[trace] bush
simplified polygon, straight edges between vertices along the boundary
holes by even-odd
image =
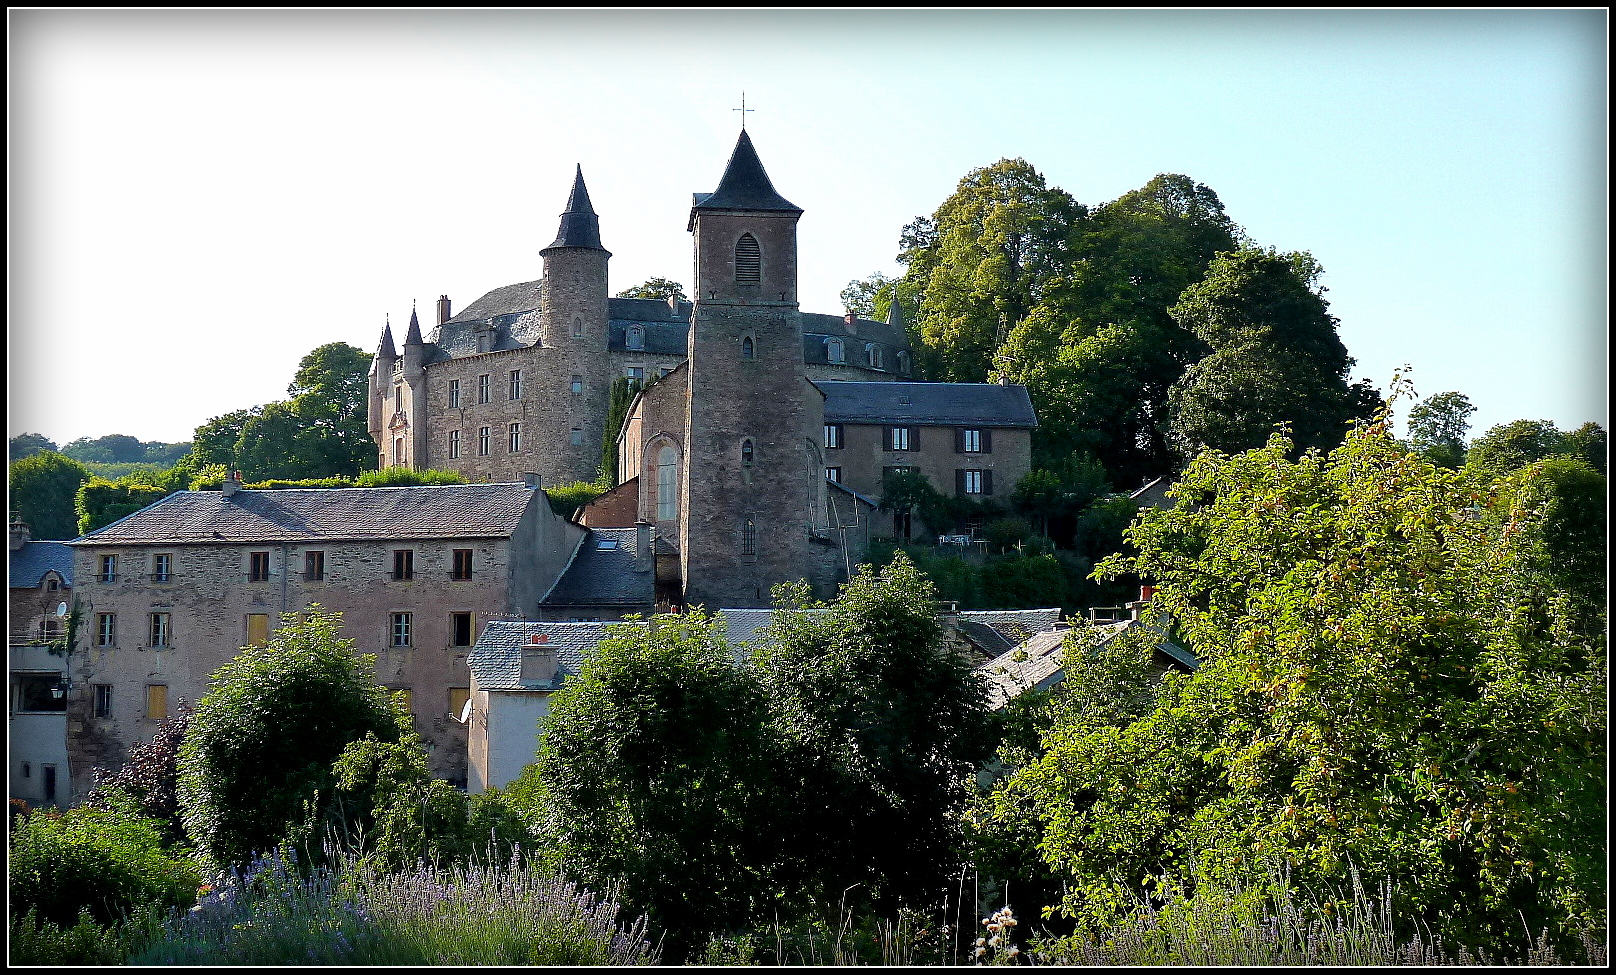
[[[277,631],[265,647],[248,647],[212,676],[213,687],[196,707],[180,756],[180,800],[186,830],[206,855],[219,865],[242,864],[256,852],[272,849],[294,827],[309,819],[307,804],[330,801],[336,782],[333,763],[348,744],[372,733],[385,742],[397,739],[397,727],[383,689],[372,679],[373,656],[358,654],[352,641],[339,638],[340,614],[328,614],[315,603],[291,625]]]
[[[184,835],[180,814],[177,788],[179,751],[189,725],[191,710],[187,702],[181,701],[176,713],[160,722],[151,741],[131,747],[127,763],[115,773],[105,774],[97,770],[95,791],[86,799],[86,804],[96,808],[111,809],[131,804],[138,814],[157,820],[162,824],[164,840],[170,843],[180,841]]]
[[[602,481],[588,482],[579,481],[570,484],[544,489],[554,513],[563,518],[570,518],[578,509],[599,497],[608,489]]]
[[[196,892],[199,875],[191,864],[162,850],[159,822],[125,812],[79,808],[60,814],[33,812],[12,835],[8,871],[13,921],[32,911],[40,921],[71,929],[85,910],[95,924],[107,925],[126,917],[139,905],[153,903],[169,906],[188,905]]]
[[[47,921],[40,921],[32,908],[10,923],[8,943],[9,963],[16,966],[123,965],[130,956],[150,943],[161,931],[162,915],[168,913],[147,905],[136,906],[128,918],[103,926],[96,923],[88,910],[82,911],[74,925],[64,928]]]

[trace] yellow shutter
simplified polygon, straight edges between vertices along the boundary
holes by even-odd
[[[164,685],[146,685],[146,719],[151,720],[163,720],[167,715],[168,686]]]
[[[248,614],[247,619],[247,643],[252,646],[263,646],[267,644],[269,631],[269,618],[267,614]]]

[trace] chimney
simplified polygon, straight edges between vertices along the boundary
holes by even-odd
[[[533,472],[523,472],[523,480],[524,486],[529,489],[542,489],[542,480],[540,474]]]
[[[232,496],[242,488],[241,475],[239,471],[231,471],[226,477],[222,484],[222,491],[224,496],[228,498]]]
[[[445,324],[452,316],[450,298],[446,295],[441,295],[437,300],[437,323],[441,325]]]
[[[637,569],[644,571],[653,569],[652,555],[653,535],[652,525],[645,521],[637,521],[635,526],[636,532],[636,551]]]
[[[521,682],[525,685],[547,685],[553,682],[556,672],[556,649],[550,642],[549,633],[530,633],[528,644],[522,648],[521,669]]]
[[[854,330],[856,326],[857,317],[853,311],[847,310],[844,316],[844,323],[850,330]]]
[[[30,527],[19,518],[13,518],[9,525],[9,550],[15,552],[24,547],[30,540]]]

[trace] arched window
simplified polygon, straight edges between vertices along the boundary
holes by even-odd
[[[744,467],[749,467],[753,466],[755,458],[755,452],[753,442],[750,438],[742,441],[741,450],[741,462]]]
[[[572,324],[572,336],[576,338],[583,336],[583,323],[580,317],[575,317]]]
[[[757,240],[749,233],[744,233],[736,244],[735,259],[736,275],[735,279],[737,284],[759,284],[761,279],[761,252]]]
[[[740,547],[742,556],[756,556],[756,529],[755,522],[749,518],[743,521],[740,532]]]
[[[742,337],[741,352],[743,360],[754,360],[756,351],[754,341],[751,336]]]
[[[644,341],[645,335],[643,326],[637,324],[630,326],[627,333],[626,346],[629,350],[643,350],[645,347]]]
[[[671,446],[663,446],[657,456],[657,521],[671,521],[677,517],[677,454]]]
[[[908,352],[900,350],[897,354],[898,369],[900,374],[907,375],[910,373],[910,357]]]
[[[841,339],[833,338],[826,339],[827,361],[831,363],[845,363],[845,346]]]
[[[880,347],[873,343],[866,344],[866,352],[867,362],[870,367],[878,369],[882,367],[882,351]]]

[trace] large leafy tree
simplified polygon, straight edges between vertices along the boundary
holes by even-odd
[[[1127,714],[1066,708],[1042,742],[1048,750],[1019,771],[997,797],[1001,817],[1036,832],[1037,849],[1068,885],[1067,911],[1102,915],[1160,878],[1258,883],[1276,866],[1305,888],[1340,886],[1353,867],[1371,884],[1391,880],[1394,912],[1423,919],[1444,939],[1519,955],[1525,935],[1601,916],[1604,904],[1606,683],[1603,626],[1580,626],[1538,568],[1545,516],[1533,498],[1534,471],[1484,489],[1407,451],[1392,438],[1384,415],[1327,456],[1296,453],[1296,443],[1277,433],[1263,446],[1233,457],[1204,453],[1181,476],[1172,510],[1147,510],[1127,535],[1138,554],[1112,557],[1101,571],[1145,576],[1158,586],[1155,601],[1201,660],[1193,675],[1132,687]],[[1068,668],[1068,682],[1112,678],[1110,669]]]
[[[681,283],[663,277],[652,277],[643,283],[619,292],[615,297],[626,298],[645,298],[666,300],[672,298],[683,301],[689,300]]]
[[[1505,475],[1535,462],[1555,457],[1572,457],[1580,460],[1603,475],[1607,468],[1607,434],[1600,425],[1590,422],[1569,433],[1562,432],[1553,421],[1521,419],[1492,427],[1472,444],[1465,458],[1465,470],[1483,479]]]
[[[239,865],[278,844],[306,820],[306,803],[330,800],[337,782],[332,766],[347,745],[373,734],[381,741],[396,741],[398,730],[384,690],[374,681],[374,656],[359,654],[353,642],[339,637],[341,617],[313,606],[261,647],[246,647],[212,677],[212,687],[195,708],[179,757],[179,794],[185,828],[202,853],[219,866]]]
[[[52,441],[39,433],[23,433],[9,439],[9,460],[14,461],[46,451],[57,451],[59,447]]]
[[[81,464],[56,452],[46,451],[26,457],[11,464],[9,472],[10,508],[30,527],[32,537],[42,539],[70,539],[78,536],[74,502],[81,484],[89,480],[90,474]]]
[[[1186,460],[1207,447],[1233,453],[1262,445],[1277,422],[1289,424],[1297,449],[1326,449],[1340,442],[1352,420],[1371,416],[1380,403],[1378,393],[1363,383],[1348,385],[1348,371],[1354,363],[1336,332],[1336,323],[1317,283],[1321,269],[1310,255],[1249,248],[1217,256],[1203,281],[1186,290],[1170,313],[1212,351],[1188,369],[1170,391],[1168,438],[1173,449]]]
[[[1438,466],[1455,469],[1463,465],[1466,451],[1466,434],[1469,428],[1469,418],[1477,411],[1464,394],[1454,391],[1434,395],[1422,401],[1410,410],[1407,426],[1409,440],[1412,446]]]

